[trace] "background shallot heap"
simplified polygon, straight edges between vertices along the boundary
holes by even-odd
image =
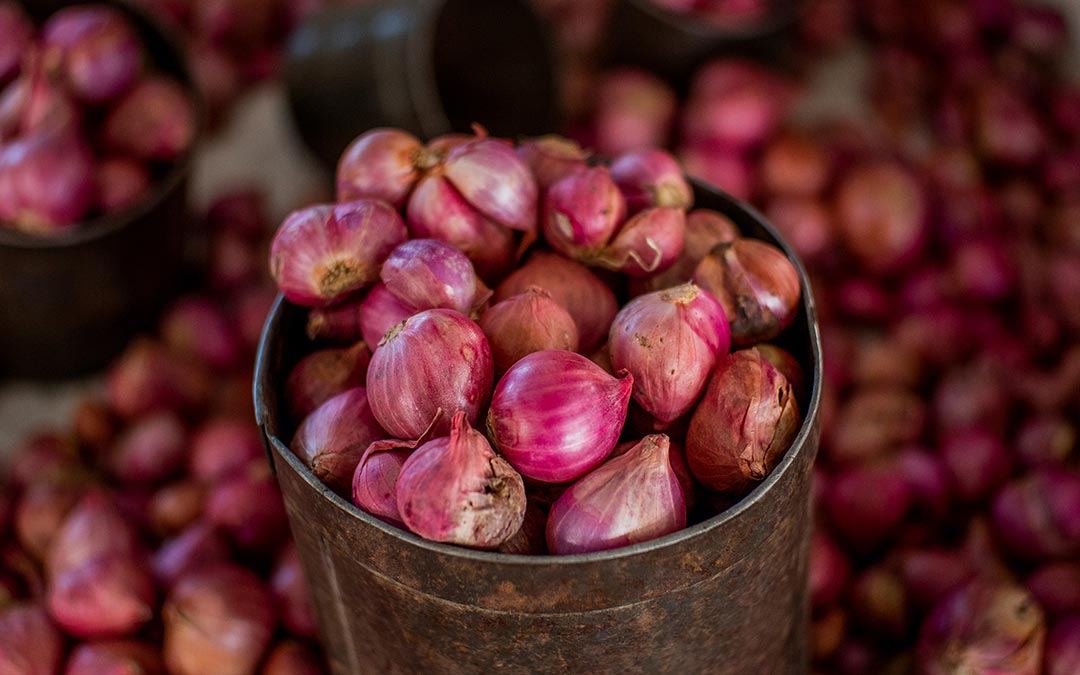
[[[182,160],[191,146],[196,129],[195,109],[188,93],[178,81],[156,70],[135,26],[121,9],[110,5],[94,4],[67,6],[36,27],[15,0],[1,0],[0,5],[0,141],[0,225],[40,236],[58,235],[95,216],[125,210],[137,204],[172,165]]]
[[[270,249],[270,271],[287,300],[309,308],[307,330],[313,350],[293,366],[282,397],[296,427],[291,450],[326,484],[369,514],[431,540],[505,552],[568,554],[611,549],[659,537],[716,514],[716,505],[747,494],[776,467],[800,428],[805,377],[796,359],[772,343],[794,322],[802,296],[796,269],[781,251],[761,241],[742,238],[731,221],[715,211],[691,210],[694,195],[674,158],[661,150],[627,152],[602,165],[565,137],[548,136],[515,143],[477,133],[436,138],[426,145],[402,130],[377,128],[358,137],[342,155],[337,172],[338,203],[301,208],[285,218]]]

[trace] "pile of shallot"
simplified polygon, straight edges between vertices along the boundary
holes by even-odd
[[[136,28],[124,11],[112,5],[92,4],[69,6],[55,13],[38,29],[15,0],[0,0],[0,226],[41,236],[59,235],[98,215],[122,211],[138,204],[167,170],[187,154],[197,128],[192,100],[178,81],[156,70]]]
[[[250,411],[251,366],[263,319],[275,294],[262,275],[223,274],[219,263],[209,288],[180,299],[166,311],[157,336],[139,338],[109,367],[104,394],[79,404],[68,429],[36,435],[23,443],[0,481],[0,673],[7,675],[208,675],[318,675],[326,671],[319,653],[314,616],[279,492]],[[269,228],[257,194],[235,193],[219,200],[211,210],[208,224],[218,243],[226,233],[246,245],[249,257],[261,256]]]
[[[442,136],[425,145],[405,131],[377,128],[358,137],[342,155],[337,172],[337,203],[303,208],[285,218],[270,249],[271,273],[287,300],[308,309],[309,354],[293,365],[283,386],[283,400],[296,429],[289,446],[320,480],[373,516],[430,540],[514,553],[567,554],[609,550],[669,534],[708,517],[752,490],[776,467],[801,427],[800,399],[805,406],[805,376],[796,358],[774,343],[796,319],[802,295],[797,270],[779,248],[741,235],[721,213],[691,209],[694,195],[674,158],[659,149],[622,153],[608,165],[591,160],[579,145],[552,135],[516,144],[484,134]]]
[[[1080,391],[1080,93],[1062,78],[1068,42],[1066,19],[1053,8],[1011,0],[961,1],[813,0],[799,28],[805,44],[816,52],[845,48],[860,30],[868,63],[865,115],[809,125],[785,121],[796,101],[795,78],[748,61],[722,58],[699,69],[681,105],[668,84],[640,70],[614,70],[598,85],[594,116],[582,138],[605,143],[605,152],[626,152],[661,141],[675,148],[688,171],[756,203],[808,265],[824,337],[823,444],[815,476],[817,523],[811,553],[812,651],[818,673],[995,673],[1064,675],[1080,672],[1080,474],[1076,404]]]

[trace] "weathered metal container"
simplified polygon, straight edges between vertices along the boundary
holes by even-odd
[[[526,0],[375,0],[367,3],[327,7],[309,16],[292,32],[286,52],[284,77],[293,118],[303,140],[327,166],[334,166],[348,143],[368,128],[387,126],[403,128],[425,139],[455,131],[468,132],[472,123],[481,123],[495,136],[538,134],[556,127],[557,101],[551,46],[544,27]]]
[[[190,167],[189,154],[169,169],[135,207],[88,221],[59,236],[41,239],[0,226],[0,375],[41,378],[69,377],[101,368],[115,356],[136,332],[148,328],[173,291],[179,288],[184,254],[184,235],[188,220],[186,214],[186,188]],[[123,10],[134,23],[155,66],[184,83],[195,96],[177,39],[140,8],[120,0],[103,0]],[[68,3],[57,0],[40,0],[26,4],[28,10],[39,22]]]
[[[323,486],[286,447],[293,431],[282,410],[281,385],[290,367],[305,351],[304,310],[279,300],[266,324],[258,360],[255,385],[256,415],[283,493],[332,669],[337,675],[427,673],[497,673],[800,674],[808,670],[808,545],[811,528],[811,470],[818,446],[821,355],[814,305],[803,267],[760,214],[719,191],[696,183],[696,206],[717,209],[732,218],[745,234],[780,245],[797,265],[804,297],[798,320],[780,340],[813,376],[802,428],[778,468],[753,492],[721,514],[674,534],[614,551],[558,557],[503,555],[429,542],[370,517]]]

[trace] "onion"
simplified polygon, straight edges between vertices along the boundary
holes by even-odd
[[[632,213],[651,207],[662,207],[685,210],[690,208],[693,202],[693,193],[674,157],[661,150],[651,149],[625,153],[617,157],[611,164],[610,175],[624,196],[628,209]]]
[[[152,643],[132,640],[90,643],[84,643],[75,648],[69,657],[63,675],[162,675],[164,670],[159,649]]]
[[[822,192],[830,180],[831,160],[828,151],[822,144],[805,134],[787,133],[774,138],[765,148],[761,161],[761,176],[763,188],[771,194],[801,197],[812,197]]]
[[[702,392],[719,356],[726,353],[731,345],[727,318],[722,307],[711,295],[692,284],[685,284],[668,290],[650,293],[634,299],[619,312],[612,325],[608,344],[613,368],[627,371],[634,377],[633,398],[664,427],[689,411]]]
[[[683,495],[688,515],[692,513],[698,504],[702,491],[693,477],[686,460],[685,449],[678,441],[672,440],[668,434],[663,434],[669,438],[669,446],[668,457],[671,468],[679,482]],[[609,457],[609,460],[625,454],[637,446],[640,440],[629,440],[617,444]]]
[[[757,170],[751,159],[742,149],[725,146],[691,142],[680,147],[677,153],[678,158],[688,175],[721,189],[737,199],[750,200],[757,190]]]
[[[470,427],[465,411],[454,413],[449,436],[428,441],[409,456],[401,468],[396,485],[398,510],[403,521],[410,530],[426,539],[479,548],[496,548],[517,532],[524,519],[526,499],[521,476],[494,452],[484,436]]]
[[[843,470],[835,476],[825,497],[824,506],[836,531],[856,551],[872,550],[891,539],[907,515],[911,502],[911,491],[903,477],[896,474],[892,466],[880,464],[868,464]]]
[[[0,609],[0,672],[16,675],[56,675],[61,665],[64,650],[63,637],[50,621],[44,610],[36,604],[24,603]]]
[[[893,572],[883,566],[875,566],[865,570],[854,579],[850,591],[850,600],[853,619],[861,626],[865,626],[867,630],[886,639],[902,639],[906,634],[911,612],[905,588],[900,578]]]
[[[147,519],[154,532],[160,534],[172,534],[188,526],[203,514],[207,486],[200,482],[192,479],[186,479],[167,484],[155,491],[147,506]]]
[[[97,207],[105,214],[130,208],[139,203],[151,186],[152,178],[145,164],[133,159],[119,156],[103,158],[98,164],[96,172]]]
[[[141,338],[132,342],[118,359],[114,361],[106,375],[106,392],[109,403],[115,411],[125,418],[132,418],[161,410],[187,411],[199,408],[208,400],[210,388],[209,376],[206,371],[178,358],[158,343],[146,338]]]
[[[912,549],[901,552],[898,565],[899,572],[904,581],[908,595],[920,609],[928,609],[964,585],[976,575],[977,571],[968,559],[964,551],[940,549]]]
[[[830,460],[838,464],[850,464],[880,457],[901,446],[916,442],[923,435],[927,414],[926,407],[918,395],[899,387],[864,387],[857,390],[842,406],[837,415],[837,423],[833,426],[824,447]]]
[[[845,175],[837,189],[836,204],[837,223],[845,244],[859,261],[870,270],[880,273],[886,273],[900,269],[918,255],[924,245],[927,227],[928,209],[922,187],[912,175],[899,164],[886,162],[860,164]]]
[[[48,235],[61,233],[84,218],[94,201],[94,189],[93,160],[86,144],[72,133],[63,131],[44,131],[17,140],[0,147],[0,221],[8,221],[17,228],[33,234]]]
[[[82,100],[92,104],[100,104],[123,94],[133,86],[142,66],[142,47],[134,28],[122,13],[109,6],[75,6],[54,13],[42,27],[44,57],[48,66],[61,72],[68,89]]]
[[[277,558],[270,582],[271,590],[276,602],[283,626],[292,634],[317,640],[318,634],[314,610],[311,604],[309,588],[301,568],[296,546],[290,541],[284,545]]]
[[[625,200],[611,177],[610,171],[604,167],[593,167],[566,177],[551,186],[544,200],[543,234],[548,244],[557,251],[580,262],[591,264],[600,254],[622,224],[626,216]]]
[[[600,265],[626,274],[632,277],[641,278],[665,271],[675,263],[682,251],[684,241],[685,215],[681,209],[657,207],[643,210],[629,218],[595,262]]]
[[[335,396],[322,404],[302,421],[293,438],[290,447],[316,477],[338,492],[344,494],[349,490],[356,467],[367,446],[386,435],[375,419],[364,387],[355,387]]]
[[[367,391],[372,412],[381,426],[395,438],[418,439],[435,422],[434,435],[445,433],[449,426],[450,411],[464,411],[473,424],[489,399],[494,375],[491,349],[480,327],[463,315],[448,309],[433,309],[421,312],[407,319],[389,332],[373,355],[367,376]],[[439,410],[443,411],[442,419],[435,421]]]
[[[249,423],[227,418],[212,418],[202,423],[194,432],[191,442],[189,461],[189,470],[194,478],[208,482],[217,482],[241,471],[253,461],[265,459],[265,450],[258,430]]]
[[[397,213],[382,201],[360,200],[343,204],[315,206],[292,212],[285,220],[275,236],[271,249],[271,272],[279,288],[291,302],[305,306],[323,307],[339,301],[376,281],[382,263],[395,247],[406,239],[405,225]]]
[[[623,455],[611,459],[575,482],[554,504],[548,517],[547,532],[548,549],[555,555],[562,555],[607,550],[653,539],[686,528],[686,507],[681,486],[669,462],[669,439],[661,434],[647,436]]]
[[[143,79],[118,101],[104,121],[103,136],[105,144],[116,151],[129,154],[141,159],[168,162],[176,161],[187,153],[194,140],[196,129],[195,111],[189,96],[178,83],[163,76],[154,75]]]
[[[367,448],[357,464],[353,475],[352,490],[352,502],[358,507],[383,521],[400,528],[407,529],[398,511],[396,483],[402,466],[410,454],[418,446],[418,441],[408,441],[393,439],[375,441]]]
[[[625,152],[666,145],[676,111],[677,99],[671,87],[656,75],[640,69],[622,67],[605,74],[595,93],[596,109],[594,113],[595,137],[593,144],[599,153],[606,156],[614,156]]]
[[[211,566],[217,563],[228,561],[231,554],[229,544],[224,535],[216,526],[204,521],[197,521],[175,537],[164,542],[151,558],[151,567],[154,577],[158,584],[165,588],[169,588],[178,580],[188,575],[199,568]]]
[[[300,642],[293,640],[288,640],[279,643],[272,649],[259,675],[322,675],[326,671],[320,660],[311,649]]]
[[[161,322],[161,334],[167,346],[176,353],[185,357],[195,359],[215,370],[228,370],[236,366],[241,354],[240,339],[233,324],[216,303],[209,299],[196,296],[189,296],[174,303]]]
[[[399,129],[377,128],[361,134],[345,149],[338,162],[336,174],[337,198],[339,202],[352,201],[363,198],[384,200],[400,210],[419,177],[419,169],[426,168],[416,166],[423,152],[422,144],[413,135]]]
[[[161,412],[142,418],[129,428],[118,440],[107,460],[111,473],[120,480],[131,483],[154,483],[169,477],[183,466],[187,450],[186,430],[181,420],[175,413]]]
[[[471,263],[463,253],[450,244],[433,239],[413,239],[397,246],[383,264],[380,276],[387,289],[402,303],[420,310],[440,308],[452,309],[466,315],[480,302],[487,300],[481,298],[479,281]]]
[[[809,584],[811,605],[815,612],[830,607],[838,601],[846,588],[851,571],[851,565],[840,549],[822,528],[815,528],[810,541],[810,561]]]
[[[487,419],[488,434],[507,461],[525,477],[548,483],[560,483],[576,479],[597,466],[610,454],[617,441],[626,417],[633,381],[628,373],[613,377],[584,357],[570,352],[555,350],[543,350],[526,356],[507,371],[495,389]]]
[[[527,354],[546,349],[577,350],[579,342],[577,326],[568,312],[552,298],[550,293],[538,287],[528,287],[524,292],[510,297],[497,303],[482,314],[478,322],[491,346],[496,373],[500,375]]]
[[[691,85],[691,91],[684,115],[684,130],[688,138],[734,148],[751,148],[761,145],[774,131],[781,121],[781,115],[791,97],[788,84],[768,69],[746,60],[728,58],[715,60],[698,70]]]
[[[545,533],[548,514],[529,495],[523,521],[517,532],[501,544],[497,550],[501,553],[520,555],[546,555],[548,552]]]
[[[1059,465],[1064,463],[1073,452],[1077,441],[1077,434],[1075,426],[1071,421],[1061,416],[1052,414],[1030,416],[1023,421],[1015,436],[1013,446],[1014,455],[1024,465],[1030,467]]]
[[[20,545],[30,554],[38,558],[44,558],[51,542],[62,525],[67,515],[78,501],[81,496],[82,484],[71,485],[69,480],[50,479],[29,486],[20,497],[13,515],[13,530]]]
[[[207,521],[221,528],[240,552],[254,556],[265,555],[274,550],[288,535],[288,521],[281,493],[264,457],[250,463],[244,471],[233,474],[216,484],[207,497],[205,515]]]
[[[1055,469],[1041,469],[1012,481],[999,491],[992,504],[992,513],[995,532],[1012,554],[1024,559],[1068,558],[1080,552],[1080,478],[1073,473]]]
[[[551,134],[523,141],[517,148],[518,155],[527,163],[536,178],[539,189],[543,191],[566,176],[586,168],[587,153],[575,142],[557,135]]]
[[[509,144],[499,140],[479,136],[449,150],[441,166],[441,172],[467,202],[483,215],[508,228],[528,232],[536,230],[538,189],[536,180],[529,168]]]
[[[779,197],[770,201],[765,213],[768,220],[772,223],[800,257],[808,261],[816,261],[834,252],[835,244],[835,231],[834,220],[830,212],[817,197]]]
[[[1046,650],[1044,668],[1045,675],[1069,675],[1080,669],[1080,616],[1072,616],[1059,621],[1049,633],[1046,643]]]
[[[370,352],[365,342],[360,341],[350,347],[318,350],[304,357],[292,368],[286,381],[285,390],[286,403],[291,419],[300,421],[325,402],[337,395],[364,384],[370,359]]]
[[[685,220],[682,252],[670,267],[643,280],[634,280],[631,284],[631,290],[635,294],[669,288],[685,283],[690,280],[697,265],[717,244],[734,241],[740,235],[737,227],[724,215],[708,209],[697,209],[687,214]]]
[[[940,449],[940,454],[960,498],[968,502],[978,501],[992,494],[1010,475],[1011,461],[1004,443],[996,434],[981,430],[971,429],[954,433],[946,438]]]
[[[1041,607],[1051,616],[1063,616],[1071,614],[1080,614],[1080,563],[1072,562],[1052,562],[1040,566],[1026,579],[1025,584],[1030,593],[1035,597]]]
[[[0,7],[0,86],[5,85],[18,71],[22,60],[33,39],[34,31],[33,25],[20,5],[14,2],[4,2]]]
[[[693,414],[687,434],[686,445],[688,463],[695,477],[709,489],[738,494],[747,492],[758,482],[764,480],[782,458],[799,429],[800,415],[791,386],[783,375],[755,351],[743,350],[719,358],[702,399]]]
[[[390,330],[411,316],[417,313],[417,309],[400,300],[380,281],[372,288],[358,308],[354,304],[347,309],[358,322],[360,334],[366,344],[370,344],[373,351],[377,350]],[[308,326],[310,334],[317,309],[312,311]]]
[[[67,633],[85,639],[108,639],[132,634],[153,619],[155,604],[155,591],[152,578],[143,559],[124,552],[106,552],[84,564],[59,572],[49,582],[46,600],[51,618]]]

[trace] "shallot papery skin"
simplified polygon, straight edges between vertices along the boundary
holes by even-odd
[[[1041,469],[1014,480],[1003,487],[994,498],[991,509],[995,531],[1008,550],[1022,559],[1070,558],[1080,552],[1080,475],[1061,469]]]
[[[292,303],[312,307],[325,307],[341,300],[355,291],[365,288],[377,280],[383,262],[398,245],[407,239],[405,224],[396,211],[383,201],[360,200],[342,204],[313,206],[295,211],[287,216],[274,238],[270,254],[271,273],[280,290]]]
[[[684,500],[688,514],[692,513],[699,500],[701,491],[692,474],[687,463],[685,449],[681,444],[668,436],[670,445],[668,455],[670,465],[683,491]],[[631,449],[637,446],[640,440],[629,440],[617,444],[609,457],[609,460],[627,453]]]
[[[142,47],[134,28],[122,13],[111,7],[98,5],[70,7],[53,14],[42,28],[45,60],[47,65],[60,71],[69,89],[80,99],[92,104],[99,104],[115,98],[132,87],[142,67]]]
[[[555,502],[549,514],[546,533],[549,550],[556,556],[613,549],[656,538],[685,528],[687,515],[682,488],[668,460],[669,442],[667,435],[649,435],[623,455],[609,460],[578,480]]]
[[[314,475],[335,490],[343,494],[349,490],[355,468],[364,452],[372,442],[384,437],[385,433],[373,415],[365,387],[355,387],[329,399],[304,419],[297,430],[290,445],[292,450],[312,471]]]
[[[436,239],[452,244],[467,256],[480,276],[490,283],[495,283],[511,268],[515,260],[516,245],[514,231],[485,216],[472,206],[445,177],[437,174],[430,174],[420,180],[409,199],[405,213],[411,237]]]
[[[169,595],[163,609],[164,631],[164,659],[169,673],[173,675],[252,675],[271,642],[277,622],[273,599],[261,580],[252,571],[229,564],[220,564],[191,573],[178,581]]]
[[[367,448],[356,466],[352,483],[352,501],[357,507],[389,524],[405,529],[405,525],[398,510],[396,483],[402,466],[417,445],[416,441],[406,441],[394,439],[389,439],[374,442]]]
[[[628,372],[614,377],[580,354],[558,350],[543,350],[526,356],[509,369],[495,388],[487,419],[488,433],[501,454],[525,477],[547,483],[560,483],[575,480],[599,465],[612,451],[624,425],[634,379]]]
[[[627,213],[625,200],[612,179],[608,167],[592,167],[566,177],[551,186],[544,199],[543,234],[548,244],[558,252],[590,265],[609,242],[623,222]]]
[[[631,213],[650,207],[663,207],[686,210],[693,205],[693,194],[677,161],[666,151],[655,149],[646,149],[622,154],[613,161],[610,167],[611,176],[625,198],[627,207]]]
[[[551,185],[564,177],[587,167],[588,154],[575,141],[553,134],[526,140],[519,144],[517,152],[529,166],[537,180],[540,190],[545,190]]]
[[[765,479],[782,458],[798,431],[802,419],[790,384],[783,375],[753,350],[741,350],[719,358],[701,401],[693,413],[686,439],[687,460],[695,478],[712,490],[739,494],[747,492],[757,483]]]
[[[500,140],[483,137],[477,137],[448,150],[440,168],[446,178],[468,202],[483,215],[508,228],[526,232],[535,231],[537,223],[538,185],[528,165],[517,154],[512,146]]]
[[[32,24],[19,3],[12,1],[6,1],[0,4],[0,86],[6,83],[18,70],[26,49],[33,39],[34,29]]]
[[[1053,627],[1048,636],[1046,644],[1044,667],[1044,675],[1072,675],[1080,671],[1080,614],[1062,619]]]
[[[194,106],[187,92],[175,81],[163,76],[150,76],[137,83],[133,89],[123,96],[105,119],[103,133],[105,144],[113,149],[146,160],[173,162],[183,156],[191,147],[196,131],[196,120]]]
[[[69,657],[63,675],[163,675],[164,668],[159,648],[152,643],[132,640],[89,643],[84,643],[75,648]]]
[[[401,468],[396,485],[398,507],[402,520],[411,531],[426,539],[484,549],[496,548],[516,533],[521,526],[525,515],[526,499],[522,478],[508,463],[494,452],[484,435],[470,427],[464,411],[454,413],[449,436],[429,441],[413,452]]]
[[[635,401],[662,424],[667,425],[690,410],[700,395],[721,354],[726,354],[730,346],[730,331],[724,310],[712,296],[691,282],[668,290],[658,291],[637,297],[621,309],[611,327],[608,343],[612,366],[618,371],[625,369],[634,377],[633,396]]]
[[[371,346],[372,351],[377,350],[388,332],[397,325],[418,312],[418,310],[400,300],[380,281],[371,290],[360,304],[357,311],[360,333],[364,341]],[[317,310],[313,310],[309,322],[309,335],[314,315]]]
[[[568,311],[577,325],[579,338],[579,352],[590,354],[606,340],[610,326],[619,309],[619,304],[612,289],[592,272],[580,264],[549,252],[540,251],[531,255],[524,265],[513,272],[496,288],[493,300],[497,303],[524,292],[531,286],[539,287],[550,293],[551,297]]]
[[[924,245],[927,232],[928,208],[923,188],[909,171],[899,164],[883,162],[855,166],[842,180],[837,187],[835,207],[837,224],[845,245],[864,266],[875,272],[884,273],[898,270],[918,255]]]
[[[13,675],[55,675],[59,670],[63,656],[63,637],[40,606],[29,603],[19,603],[0,609],[0,672]]]
[[[801,289],[796,268],[781,250],[765,242],[740,237],[733,242],[719,244],[701,260],[694,272],[693,281],[714,296],[724,308],[731,325],[732,342],[740,347],[775,338],[795,320],[801,295]]]
[[[731,220],[718,212],[706,209],[697,209],[686,214],[683,232],[683,248],[676,260],[664,271],[655,273],[644,280],[634,280],[630,286],[633,294],[664,289],[682,284],[690,280],[698,264],[716,245],[733,241],[739,237],[739,230]]]
[[[492,306],[481,315],[479,321],[492,350],[496,372],[502,374],[527,354],[546,349],[559,349],[576,352],[579,343],[577,326],[569,312],[556,302],[547,291],[536,287],[529,287],[522,293],[510,297]]]
[[[922,626],[917,647],[917,656],[921,673],[928,675],[951,675],[957,673],[1009,673],[1013,675],[1036,675],[1040,674],[1046,628],[1042,611],[1032,597],[1023,588],[1000,582],[976,581],[955,592],[935,607]]]
[[[0,221],[8,221],[19,229],[32,234],[59,234],[82,220],[93,203],[95,190],[93,158],[87,145],[71,131],[43,131],[20,139],[0,147]]]
[[[424,147],[415,136],[399,129],[387,128],[376,128],[361,134],[345,149],[338,162],[336,174],[337,196],[338,201],[351,201],[362,198],[381,199],[400,209],[404,204],[420,175],[417,161]]]
[[[445,308],[468,314],[476,302],[479,289],[479,283],[473,266],[467,257],[451,244],[434,239],[412,239],[401,244],[393,250],[382,266],[380,277],[387,289],[404,304],[420,309]]]
[[[364,385],[370,358],[370,351],[364,341],[360,341],[349,347],[324,349],[316,351],[302,358],[290,371],[285,387],[285,398],[290,417],[294,420],[301,420],[321,405],[335,396],[355,387]]]
[[[613,238],[597,262],[602,266],[621,272],[635,278],[644,278],[667,269],[675,263],[682,251],[684,243],[685,213],[680,208],[654,207],[640,211],[628,219]]]
[[[434,435],[448,432],[451,412],[464,411],[472,425],[490,398],[494,377],[493,357],[487,340],[478,324],[457,312],[445,309],[433,309],[418,313],[392,329],[372,356],[367,379],[368,401],[376,420],[394,438],[417,439],[435,422]],[[443,415],[436,421],[436,416],[441,409]]]

